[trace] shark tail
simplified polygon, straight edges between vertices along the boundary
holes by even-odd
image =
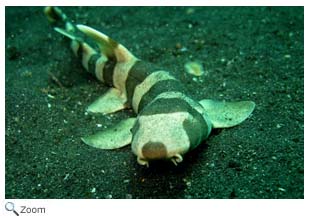
[[[71,33],[76,31],[76,27],[70,22],[66,14],[62,12],[62,10],[58,7],[48,6],[44,8],[44,12],[49,22],[58,27],[59,29],[62,25],[64,27],[62,28],[68,32],[72,32]]]
[[[105,34],[88,26],[79,24],[76,25],[71,23],[67,16],[63,13],[61,9],[57,7],[45,7],[44,12],[50,22],[54,26],[54,30],[67,38],[71,41],[71,48],[86,70],[93,75],[100,81],[105,83],[113,87],[104,96],[100,101],[97,101],[89,107],[88,111],[94,112],[109,113],[125,108],[130,100],[127,97],[127,78],[131,69],[139,59],[137,58],[124,46]],[[86,41],[92,41],[97,45],[97,49],[92,48]],[[102,111],[103,105],[106,110]],[[107,106],[107,101],[111,106]],[[139,81],[139,78],[135,80]]]
[[[102,75],[96,75],[95,69],[96,62],[90,60],[93,56],[100,57],[101,62],[99,63],[103,66],[108,59],[106,56],[102,57],[98,52],[87,43],[85,41],[81,31],[77,27],[75,24],[71,23],[69,19],[66,14],[62,12],[62,10],[58,7],[48,6],[44,8],[44,12],[49,22],[54,26],[54,30],[70,40],[71,42],[71,48],[74,54],[79,58],[82,63],[83,67],[90,73],[95,75],[98,79],[102,81]]]

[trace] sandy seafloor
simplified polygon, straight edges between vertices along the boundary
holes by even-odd
[[[80,63],[73,55],[66,40],[52,29],[42,12],[43,7],[6,7],[5,14],[6,18],[5,101],[5,194],[6,198],[28,198],[32,199],[51,198],[228,198],[304,198],[304,11],[302,7],[90,7],[62,8],[73,21],[95,27],[123,44],[138,57],[165,67],[186,84],[190,93],[197,99],[209,98],[223,100],[253,100],[257,104],[253,115],[239,126],[233,128],[214,131],[205,143],[186,155],[183,162],[177,168],[170,162],[153,163],[149,168],[138,165],[130,147],[109,151],[95,149],[82,143],[79,137],[94,133],[116,123],[124,118],[135,115],[132,111],[127,110],[111,115],[84,115],[87,106],[106,91],[106,87],[85,72]],[[197,79],[185,72],[184,63],[191,60],[202,61],[207,73]]]

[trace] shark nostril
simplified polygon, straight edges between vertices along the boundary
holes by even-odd
[[[162,159],[166,158],[167,154],[167,151],[165,145],[159,142],[147,142],[142,148],[142,153],[144,157],[144,158],[149,159]]]

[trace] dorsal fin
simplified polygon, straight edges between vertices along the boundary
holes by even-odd
[[[106,35],[92,28],[85,25],[80,25],[80,24],[76,26],[78,29],[89,37],[93,39],[98,45],[100,49],[101,53],[109,57],[115,57],[118,63],[119,62],[127,62],[135,58],[133,54],[126,48],[122,45],[117,42]]]

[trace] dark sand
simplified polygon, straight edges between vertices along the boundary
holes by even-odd
[[[149,8],[121,7],[63,8],[70,18],[79,23],[90,25],[104,32],[123,44],[140,58],[156,63],[175,73],[197,99],[210,98],[222,100],[254,100],[257,105],[253,115],[242,124],[233,128],[214,131],[207,141],[195,150],[185,156],[184,162],[176,167],[171,162],[155,163],[148,168],[138,165],[130,147],[112,151],[98,150],[83,144],[80,137],[100,130],[134,114],[128,110],[109,116],[97,116],[85,115],[86,107],[106,91],[106,87],[86,73],[72,53],[66,40],[54,31],[45,18],[40,7],[6,7],[5,113],[6,131],[6,183],[5,190],[6,198],[225,198],[304,198],[304,86],[304,13],[302,7],[203,7],[191,9],[180,7],[159,7]],[[190,60],[201,60],[209,73],[194,81],[192,76],[185,73],[184,63]]]

